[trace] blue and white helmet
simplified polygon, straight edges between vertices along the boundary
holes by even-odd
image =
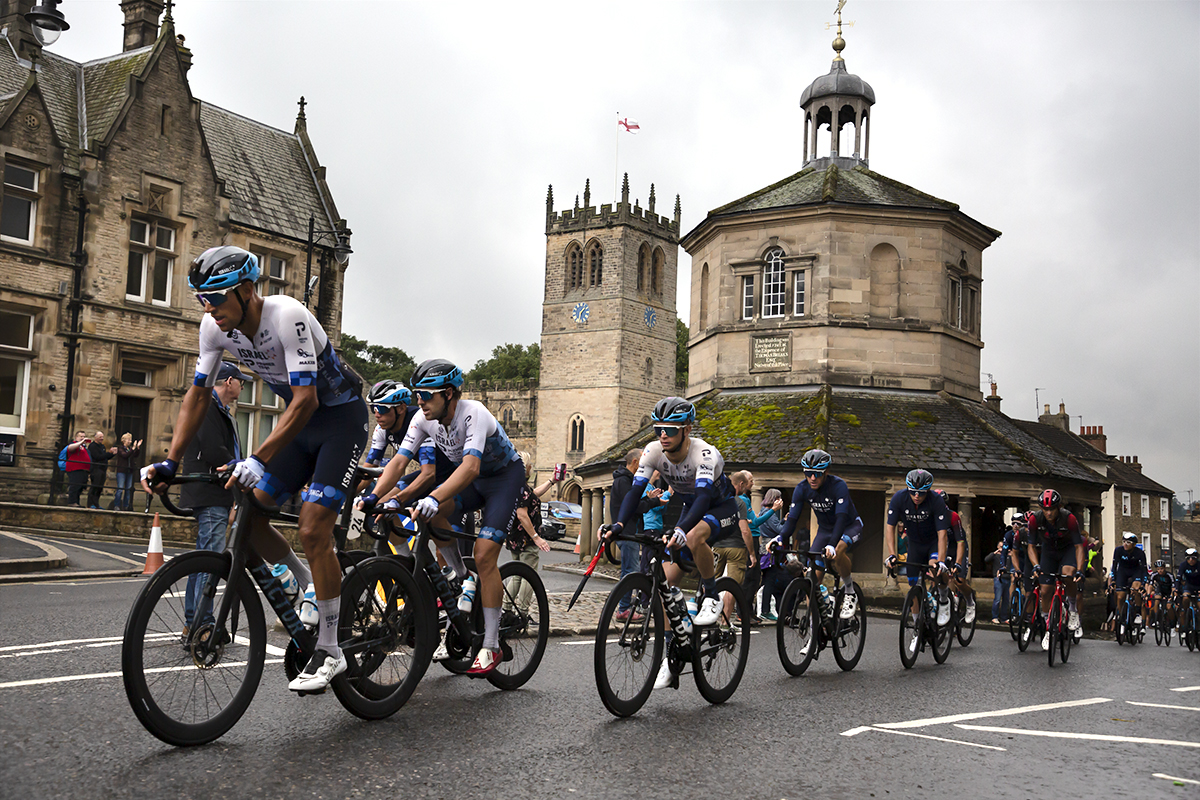
[[[657,423],[671,423],[681,425],[687,425],[693,423],[696,417],[695,408],[693,404],[681,397],[672,396],[664,398],[657,403],[652,413],[652,422]]]
[[[368,403],[375,405],[391,406],[410,405],[412,401],[412,395],[409,389],[399,382],[391,379],[386,379],[375,383],[368,395]]]
[[[258,260],[255,255],[239,247],[228,245],[224,245],[207,249],[193,261],[188,273],[188,284],[194,292],[212,292],[237,286],[243,281],[257,282],[260,274]]]
[[[914,469],[907,474],[906,479],[906,486],[910,491],[919,492],[925,492],[929,491],[933,484],[933,477],[931,473],[923,469]]]
[[[822,449],[815,448],[806,452],[802,458],[801,463],[802,469],[813,471],[825,471],[832,465],[832,459],[831,455]]]
[[[414,389],[440,390],[450,387],[461,387],[464,381],[463,373],[457,366],[445,359],[431,359],[423,362],[417,367],[412,376],[410,383]]]

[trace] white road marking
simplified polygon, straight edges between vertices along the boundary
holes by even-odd
[[[985,718],[1016,715],[1040,711],[1097,704],[1111,702],[1110,698],[1091,698],[1082,700],[1060,702],[982,712],[957,714],[909,721],[877,724],[873,727],[892,729],[900,729],[922,727],[939,724],[955,723],[967,720]]]
[[[872,726],[860,726],[841,732],[841,735],[845,737],[851,737],[867,731],[873,730]]]
[[[122,677],[122,671],[112,672],[63,676],[41,679],[37,679],[0,683],[0,689],[50,684],[74,681]],[[147,674],[198,669],[193,665],[186,666],[147,669],[143,672]],[[248,662],[233,662],[220,665],[227,668],[244,666]],[[282,663],[284,659],[266,659],[263,664],[273,664]]]
[[[1174,688],[1169,691],[1178,692],[1183,692],[1200,691],[1200,686],[1191,686],[1189,687]]]
[[[955,727],[968,730],[1041,737],[1142,744],[1153,744],[1194,748],[1200,749],[1200,742],[1193,742],[1114,735],[1048,731],[1019,729],[961,724],[956,724]]]
[[[34,648],[55,647],[66,645],[88,644],[99,642],[117,642],[121,641],[123,637],[102,637],[96,638],[69,640],[63,640],[38,644],[18,645],[0,647],[0,652],[4,652]]]
[[[986,749],[1001,751],[1006,751],[1006,748],[965,741],[903,731],[882,728],[875,726],[869,726],[859,729],[853,729],[854,731],[859,732],[868,730],[926,739],[949,743],[959,744]],[[847,732],[842,735],[854,735],[851,733]]]
[[[1186,784],[1200,785],[1200,781],[1179,777],[1175,777],[1160,773],[1153,773],[1152,776],[1158,778]]]
[[[567,645],[591,645],[595,643],[595,639],[590,639],[586,640],[570,641],[561,642],[560,644]],[[619,639],[613,638],[605,640],[608,644],[619,642]],[[761,631],[755,630],[751,630],[749,635],[756,635],[762,632]]]
[[[1128,704],[1139,706],[1163,708],[1181,710],[1200,711],[1200,707],[1194,707],[1171,705],[1149,703],[1129,701],[1124,701]]]
[[[144,557],[142,561],[137,561],[107,552],[83,546],[59,539],[53,539],[52,541],[56,546],[60,544],[67,547],[72,547],[97,555],[120,561],[136,566],[144,566]]]

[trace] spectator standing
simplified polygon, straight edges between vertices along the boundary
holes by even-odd
[[[85,431],[78,431],[75,436],[75,440],[64,448],[65,464],[65,469],[68,485],[68,505],[79,507],[81,491],[86,487],[91,464],[87,447],[92,443]]]
[[[768,552],[759,556],[763,590],[761,604],[761,618],[774,622],[778,616],[770,610],[773,599],[776,609],[791,578],[785,566],[777,562],[773,552]],[[764,494],[763,507],[772,511],[771,515],[763,518],[759,525],[760,539],[764,538],[769,541],[781,536],[784,516],[784,501],[779,489],[771,488]]]
[[[244,383],[253,380],[230,362],[222,362],[212,392],[214,402],[209,403],[204,420],[188,447],[180,466],[180,474],[212,473],[242,458],[242,452],[230,406],[240,394]],[[224,551],[228,522],[234,501],[233,492],[218,484],[188,483],[181,486],[180,505],[194,509],[198,525],[196,550]],[[185,597],[185,636],[192,627],[194,611],[203,587],[195,574],[188,579]],[[296,564],[287,562],[302,588],[311,582],[311,573],[295,558]],[[210,616],[200,624],[212,621]]]
[[[752,550],[743,585],[743,589],[753,608],[756,595],[762,583],[759,559],[761,553],[760,536],[760,527],[762,522],[773,514],[772,509],[764,503],[763,510],[757,515],[754,511],[750,495],[754,487],[754,476],[748,471],[741,471],[746,488],[740,495],[745,503],[747,511],[747,521],[750,528],[752,543]]]
[[[628,451],[624,465],[613,472],[613,480],[609,505],[615,514],[621,508],[625,497],[632,488],[634,473],[638,470],[642,450],[634,448]],[[620,578],[637,570],[640,564],[640,544],[629,541],[619,541],[618,546],[621,553]],[[630,612],[631,595],[627,594],[619,600],[617,620],[623,621],[633,615],[633,621],[639,621],[641,616],[637,611]],[[634,516],[623,532],[632,534],[640,532],[641,517]]]
[[[993,577],[994,598],[992,608],[992,622],[998,624],[1007,623],[1009,615],[1008,604],[1009,586],[1011,577],[1009,573],[1009,566],[1006,561],[1003,538],[997,544],[996,549],[985,557],[985,565]]]
[[[750,504],[742,497],[742,493],[749,490],[745,472],[738,472],[729,477],[735,492],[735,499],[738,510],[738,524],[737,528],[718,539],[709,541],[716,559],[716,574],[719,578],[723,573],[740,584],[744,583],[753,544],[748,521]],[[724,599],[724,612],[727,619],[733,619],[733,596],[727,593]],[[762,623],[752,607],[750,625],[757,625]]]
[[[132,506],[134,475],[138,468],[137,461],[141,451],[143,440],[134,441],[131,433],[127,432],[122,435],[118,446],[115,465],[117,481],[117,488],[114,504],[115,510],[132,511]]]
[[[516,453],[525,466],[525,483],[519,491],[513,516],[507,532],[505,543],[513,558],[527,564],[536,571],[540,565],[540,553],[550,551],[550,544],[540,536],[541,522],[541,497],[545,495],[555,482],[549,479],[537,487],[531,487],[528,482],[534,466],[533,460],[528,452],[520,451]],[[523,613],[527,612],[532,600],[533,586],[517,577],[511,577],[508,583],[502,607],[501,625],[506,625],[505,614],[512,614],[514,607],[512,596],[516,598],[515,606]]]
[[[87,448],[91,464],[90,468],[91,486],[88,497],[88,508],[99,509],[99,502],[104,489],[107,473],[107,462],[118,454],[117,447],[105,448],[105,433],[101,431],[96,431],[93,438]]]

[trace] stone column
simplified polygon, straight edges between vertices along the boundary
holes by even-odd
[[[805,157],[801,160],[807,160],[809,145],[809,132],[810,124],[807,113],[803,123],[803,152]]]
[[[602,487],[594,491],[594,500],[598,505],[594,512],[594,517],[600,520],[597,526],[605,524],[611,524],[612,521],[609,507],[610,490],[606,488]]]
[[[750,496],[752,508],[756,514],[761,513],[764,493],[761,489],[756,488],[752,490]]]
[[[855,129],[854,155],[860,156],[862,152],[860,148],[861,144],[862,118],[865,111],[861,111],[856,114]]]
[[[581,493],[581,518],[578,542],[579,543],[580,561],[584,561],[590,550],[591,532],[595,526],[592,525],[591,501],[592,497],[592,490],[584,489]]]

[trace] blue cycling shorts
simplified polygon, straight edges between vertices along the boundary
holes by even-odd
[[[316,503],[339,511],[352,485],[368,436],[368,414],[365,402],[358,398],[342,405],[318,407],[306,425],[268,463],[264,476],[256,488],[270,495],[276,504],[282,504],[293,494],[307,484],[309,488],[303,493],[302,501]]]

